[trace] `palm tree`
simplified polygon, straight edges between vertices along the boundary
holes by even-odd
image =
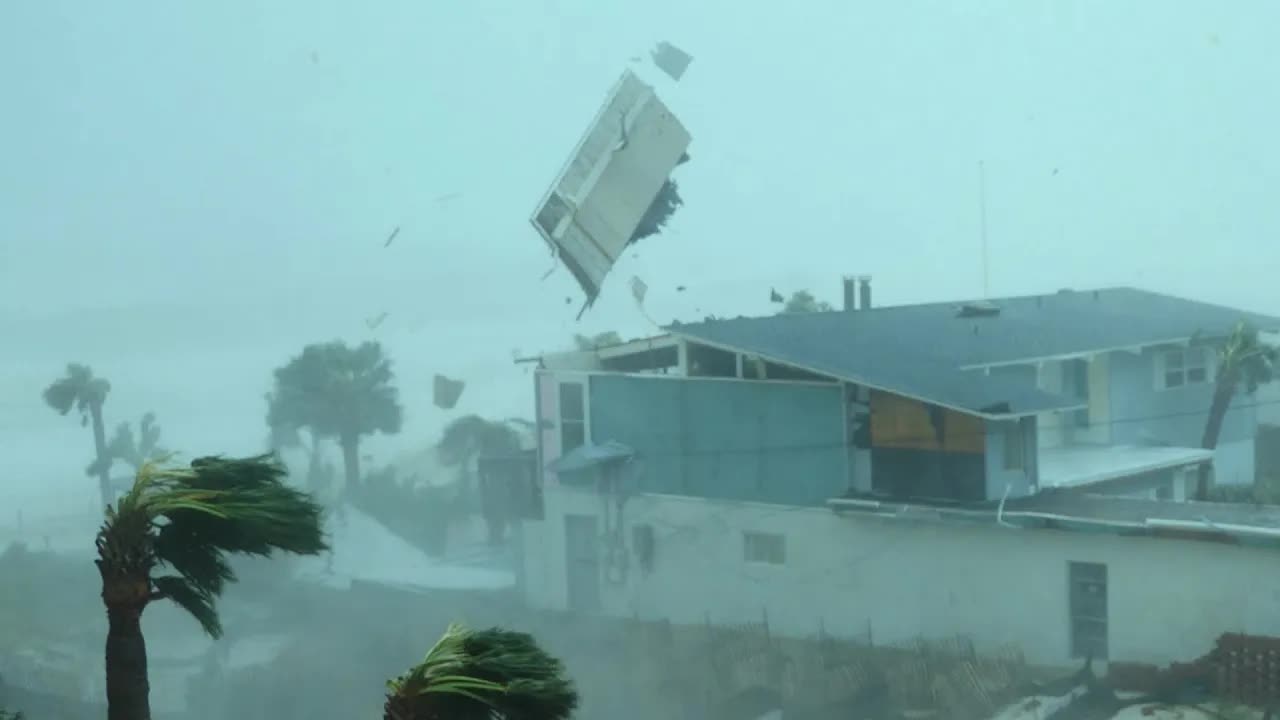
[[[139,433],[136,439],[129,422],[122,422],[117,426],[115,434],[107,446],[108,457],[124,461],[136,471],[149,461],[165,457],[168,453],[159,446],[161,431],[154,413],[148,412],[143,415],[139,423]]]
[[[109,473],[111,463],[106,440],[102,409],[111,387],[107,379],[95,377],[87,365],[72,363],[67,366],[65,375],[51,383],[43,392],[43,400],[53,409],[65,416],[74,408],[80,413],[82,426],[91,422],[95,448],[95,459],[86,469],[86,473],[99,479],[101,498],[104,507],[110,505],[112,497]]]
[[[284,450],[302,450],[307,454],[306,485],[312,492],[327,490],[324,469],[324,448],[322,444],[323,438],[313,429],[309,430],[309,441],[303,439],[302,429],[289,423],[284,410],[273,393],[267,393],[265,397],[268,406],[267,421],[269,432],[267,444],[269,452],[279,455]]]
[[[1247,394],[1253,395],[1260,385],[1272,381],[1280,355],[1278,349],[1261,341],[1255,328],[1242,322],[1237,324],[1218,355],[1214,392],[1202,438],[1202,448],[1210,450],[1216,449],[1226,414],[1234,397],[1242,383]],[[1207,500],[1211,475],[1211,463],[1202,463],[1199,469],[1196,492],[1196,499]]]
[[[475,495],[472,469],[476,458],[483,455],[505,455],[517,452],[521,449],[520,435],[508,422],[491,421],[476,415],[467,415],[453,421],[445,427],[437,446],[440,461],[445,467],[458,467],[460,491],[464,505],[470,507]]]
[[[275,386],[270,396],[268,423],[271,428],[310,428],[314,437],[334,437],[342,449],[347,487],[356,488],[361,479],[359,445],[362,436],[377,433],[395,434],[401,429],[402,415],[390,362],[379,343],[365,342],[353,349],[340,341],[306,346],[301,353],[275,372]]]
[[[103,599],[109,626],[105,650],[108,720],[150,720],[147,654],[139,619],[152,601],[169,599],[192,615],[210,637],[220,637],[222,629],[215,603],[227,583],[236,580],[227,558],[233,554],[268,556],[277,551],[313,556],[327,549],[322,535],[319,506],[307,495],[284,484],[284,468],[272,455],[240,459],[198,458],[187,469],[146,462],[138,472],[132,488],[107,513],[96,540]],[[156,574],[163,565],[172,572]]]
[[[541,649],[531,635],[497,628],[474,632],[452,624],[422,662],[388,684],[388,694],[384,708],[384,720],[489,720],[494,717],[509,720],[567,720],[578,705],[578,695],[561,662]]]

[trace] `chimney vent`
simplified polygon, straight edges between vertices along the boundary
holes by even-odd
[[[847,312],[852,311],[856,309],[855,302],[855,278],[852,276],[843,276],[843,310]]]
[[[859,290],[859,309],[864,310],[870,309],[872,305],[871,286],[870,287],[871,276],[867,275],[859,278],[860,285]]]

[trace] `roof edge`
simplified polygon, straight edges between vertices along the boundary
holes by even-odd
[[[934,405],[963,414],[996,421],[1016,419],[1038,415],[1047,412],[1068,412],[1087,408],[1084,403],[1064,404],[1059,407],[1030,411],[1001,413],[987,412],[958,406],[886,386],[868,382],[861,378],[835,374],[831,372],[786,361],[752,350],[707,340],[698,336],[685,333],[677,329],[672,329],[668,331],[671,336],[728,352],[740,353],[756,356],[766,361],[842,381],[857,384],[871,389],[889,393],[928,404]],[[951,369],[955,372],[964,372],[959,369]]]

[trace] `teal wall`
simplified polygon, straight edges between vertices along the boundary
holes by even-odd
[[[616,439],[637,451],[636,481],[639,491],[794,505],[822,505],[827,499],[844,494],[848,487],[840,386],[710,379],[676,379],[615,375],[595,375],[590,378],[591,439],[597,444]]]

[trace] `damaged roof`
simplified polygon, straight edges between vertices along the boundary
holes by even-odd
[[[987,301],[997,310],[976,315],[962,312],[963,304],[952,302],[843,311],[796,313],[671,325],[670,333],[714,347],[761,356],[768,360],[966,412],[989,417],[1025,415],[1080,406],[1079,401],[1061,398],[996,374],[985,374],[983,367],[1186,341],[1195,336],[1224,337],[1242,320],[1263,330],[1280,329],[1280,319],[1127,287],[1089,291],[1064,291],[1050,295],[1016,297]]]

